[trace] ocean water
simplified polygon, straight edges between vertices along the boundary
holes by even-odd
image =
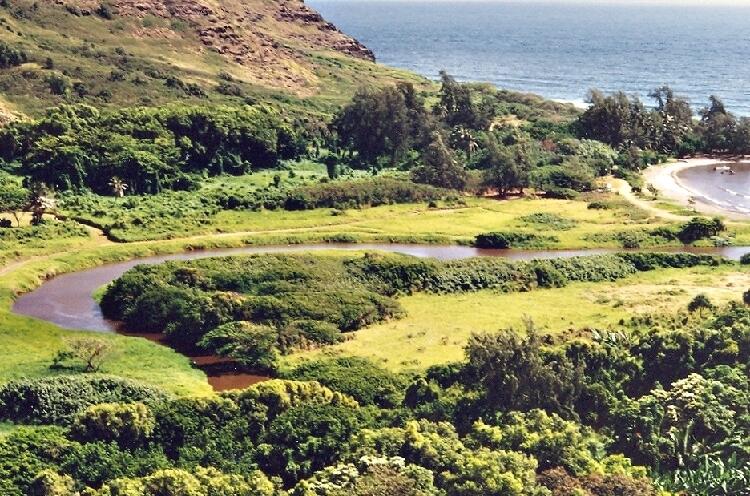
[[[730,174],[725,171],[715,170],[715,166],[705,166],[688,168],[677,173],[677,177],[681,183],[702,200],[727,210],[746,215],[750,214],[750,163],[746,162],[740,163],[730,163],[720,164],[731,167],[734,174]]]
[[[443,68],[460,80],[491,82],[499,87],[536,93],[549,98],[582,103],[591,87],[611,91],[620,90],[646,98],[649,91],[664,84],[672,86],[678,94],[689,98],[695,109],[704,106],[711,93],[723,98],[729,109],[739,115],[750,115],[750,6],[687,6],[553,3],[492,1],[360,0],[308,0],[309,4],[342,29],[371,48],[381,63],[410,70],[432,78]]]

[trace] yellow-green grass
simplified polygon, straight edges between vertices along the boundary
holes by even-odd
[[[327,209],[297,212],[279,211],[248,212],[224,211],[216,216],[212,228],[227,232],[309,229],[332,233],[354,233],[373,234],[383,236],[443,237],[458,242],[470,241],[478,234],[491,231],[508,230],[531,232],[556,236],[560,240],[552,248],[618,247],[616,240],[595,241],[589,238],[592,234],[651,228],[665,223],[656,221],[632,221],[626,210],[593,210],[587,208],[587,203],[582,201],[537,199],[502,201],[485,198],[466,198],[466,205],[441,205],[437,208],[430,208],[425,204],[393,205],[370,208],[347,210],[343,213]],[[577,222],[576,226],[569,230],[555,231],[525,222],[520,218],[535,213],[546,213],[555,214]]]
[[[536,212],[549,212],[581,221],[574,229],[554,233],[567,241],[560,246],[586,246],[584,238],[587,233],[642,227],[630,224],[619,210],[588,210],[584,202],[547,200],[524,200],[500,202],[488,199],[469,199],[466,206],[435,209],[420,205],[389,206],[349,211],[345,216],[333,216],[328,209],[305,212],[260,212],[259,216],[269,216],[259,228],[269,231],[193,237],[178,240],[102,245],[93,237],[86,245],[58,254],[48,253],[16,261],[0,268],[0,341],[7,351],[0,367],[0,383],[13,378],[45,376],[54,373],[48,368],[64,337],[78,335],[78,331],[65,331],[51,324],[15,315],[10,311],[14,295],[37,287],[45,278],[106,263],[146,256],[190,250],[235,247],[248,245],[320,242],[340,234],[355,234],[358,241],[460,241],[469,239],[477,232],[520,227],[520,217]],[[523,314],[528,313],[541,325],[553,328],[544,316],[565,317],[553,329],[559,331],[574,322],[576,326],[612,324],[627,314],[626,307],[603,303],[581,304],[595,289],[611,295],[632,283],[648,281],[660,274],[682,280],[690,273],[712,280],[711,271],[694,270],[644,274],[630,280],[608,285],[573,285],[568,288],[523,294],[497,295],[485,292],[471,295],[434,296],[420,295],[403,298],[408,315],[406,319],[361,331],[357,338],[333,350],[388,359],[388,365],[396,369],[409,368],[459,358],[462,344],[471,331],[494,330],[511,325],[518,325]],[[191,366],[188,359],[166,348],[142,339],[104,335],[116,342],[119,352],[104,366],[103,371],[141,380],[164,387],[180,394],[203,394],[211,392],[204,374]],[[279,227],[280,218],[296,215],[311,221],[309,229],[288,231]],[[402,338],[410,333],[415,335],[406,346],[395,346],[384,337]],[[346,216],[347,225],[321,227],[323,220],[335,222]],[[462,308],[473,308],[471,300],[480,302],[477,311],[465,312]],[[649,300],[635,291],[632,302]],[[673,295],[684,305],[688,295]],[[663,291],[672,291],[667,282],[663,282]],[[714,293],[720,288],[708,285],[709,292]],[[380,343],[367,339],[384,339]],[[716,269],[718,274],[729,269]]]
[[[418,294],[399,299],[407,314],[404,318],[372,326],[352,334],[346,342],[320,351],[299,353],[288,357],[285,365],[290,366],[304,360],[320,356],[350,355],[367,357],[394,371],[421,369],[431,365],[460,360],[463,356],[463,347],[473,332],[491,332],[512,327],[523,331],[525,318],[531,318],[537,327],[546,333],[557,335],[570,331],[572,336],[587,328],[620,328],[620,322],[634,315],[653,312],[675,312],[686,307],[688,302],[699,293],[705,293],[716,305],[738,300],[750,284],[750,272],[740,269],[738,265],[715,268],[670,269],[638,274],[616,282],[596,283],[575,283],[563,288],[537,290],[525,293],[501,293],[485,291],[473,293],[440,295]]]

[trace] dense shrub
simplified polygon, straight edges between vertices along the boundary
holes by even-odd
[[[144,444],[152,436],[155,426],[155,419],[150,409],[142,403],[104,403],[96,405],[92,405],[82,412],[76,415],[72,428],[72,434],[76,439],[84,441],[94,441],[115,442],[122,447],[134,448]]]
[[[127,379],[103,375],[78,375],[14,381],[0,387],[0,419],[14,422],[30,424],[68,424],[77,413],[81,412],[90,406],[102,403],[125,402],[152,402],[165,399],[168,395],[158,389]]]
[[[479,248],[494,249],[525,248],[544,247],[553,245],[559,242],[558,238],[554,236],[543,235],[519,232],[493,232],[476,235],[474,245]]]
[[[292,370],[284,373],[284,377],[296,380],[317,381],[333,390],[345,393],[364,405],[377,405],[383,407],[393,407],[398,404],[404,384],[403,378],[374,364],[367,359],[355,357],[338,358],[312,361],[298,366]]]
[[[27,56],[23,50],[13,47],[4,42],[0,42],[0,69],[3,69],[20,65],[26,62]]]
[[[445,198],[449,194],[448,190],[441,189],[426,185],[416,184],[409,181],[385,177],[378,177],[372,179],[341,182],[322,183],[297,188],[289,192],[283,206],[288,210],[301,210],[326,207],[331,208],[355,208],[403,203],[418,203]]]
[[[243,174],[255,169],[275,166],[280,158],[291,158],[288,143],[295,140],[294,131],[277,113],[264,107],[199,107],[174,104],[158,108],[132,108],[103,112],[85,105],[66,105],[50,110],[44,118],[37,121],[14,123],[0,131],[0,142],[6,144],[0,153],[6,161],[19,160],[22,164],[22,171],[34,181],[42,182],[61,190],[75,190],[90,189],[99,194],[111,193],[111,178],[116,175],[129,186],[129,193],[157,193],[165,189],[181,190],[190,187],[190,174]],[[70,83],[66,77],[53,74],[50,78],[53,91],[60,93],[70,92]]]
[[[725,230],[723,222],[718,218],[709,219],[705,218],[695,217],[683,226],[677,235],[680,241],[686,244],[690,244],[696,241],[714,236]]]
[[[685,268],[699,266],[717,266],[728,262],[724,259],[716,256],[686,253],[634,252],[629,252],[616,255],[631,264],[639,271],[648,271],[663,268]]]
[[[531,224],[536,228],[541,229],[547,229],[559,231],[573,229],[578,223],[578,221],[566,218],[557,214],[545,212],[538,212],[532,214],[526,215],[519,218],[520,222]]]

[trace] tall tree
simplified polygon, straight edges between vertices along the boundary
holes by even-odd
[[[398,163],[415,141],[419,140],[426,122],[426,114],[422,100],[416,93],[412,85],[406,84],[384,88],[378,91],[364,90],[358,91],[351,103],[345,106],[335,117],[332,126],[341,141],[341,145],[357,152],[360,162],[375,166],[381,157],[386,157],[392,166]]]
[[[653,90],[649,95],[656,103],[655,111],[658,117],[657,121],[658,133],[658,148],[665,153],[670,153],[676,151],[680,145],[691,132],[693,125],[693,113],[688,101],[675,95],[672,89],[668,85]]]
[[[415,182],[429,184],[434,186],[462,190],[465,188],[467,180],[467,173],[463,166],[457,162],[450,149],[446,146],[442,137],[439,133],[434,133],[432,142],[428,146],[423,155],[421,164],[413,169],[412,174],[412,178]]]
[[[512,191],[517,189],[521,191],[528,185],[529,173],[532,164],[530,154],[526,146],[519,144],[508,147],[504,147],[498,144],[494,138],[488,138],[485,143],[483,156],[479,165],[484,169],[483,186],[496,190],[501,197],[505,197]]]
[[[737,122],[734,116],[727,111],[722,100],[717,97],[712,95],[710,98],[710,105],[702,109],[701,114],[701,119],[699,128],[703,138],[706,151],[711,152],[724,152],[733,150],[733,138],[735,134]]]

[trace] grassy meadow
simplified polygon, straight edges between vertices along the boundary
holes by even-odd
[[[302,211],[220,211],[205,230],[190,231],[174,239],[120,243],[109,242],[94,229],[85,229],[71,221],[58,224],[79,226],[70,237],[54,234],[31,243],[9,242],[0,245],[0,338],[9,349],[0,368],[0,382],[21,377],[36,377],[56,373],[48,368],[66,336],[78,335],[78,331],[66,331],[47,323],[14,315],[10,311],[14,295],[32,289],[48,277],[109,262],[163,253],[250,245],[316,243],[333,241],[470,243],[479,232],[506,230],[552,235],[559,239],[549,248],[619,247],[617,233],[643,231],[670,224],[649,216],[613,195],[596,197],[612,203],[609,209],[590,209],[585,200],[463,198],[459,203],[440,202],[436,208],[421,204],[392,205],[340,211],[328,208]],[[706,293],[717,303],[739,298],[742,288],[750,286],[750,277],[733,266],[716,269],[665,270],[640,274],[616,283],[577,283],[561,289],[538,290],[531,293],[498,294],[486,291],[468,294],[407,296],[399,299],[408,314],[404,319],[372,326],[353,334],[350,340],[324,352],[333,354],[367,356],[394,370],[416,369],[461,358],[463,345],[470,333],[521,326],[526,315],[548,332],[565,336],[587,327],[609,328],[636,312],[681,310],[696,293]],[[203,372],[192,367],[188,359],[164,347],[139,338],[99,335],[115,342],[116,352],[101,371],[150,382],[179,394],[211,392]],[[265,188],[274,175],[269,173],[232,178],[208,181],[204,188],[220,188],[232,183]],[[750,230],[742,224],[729,225],[738,244],[750,236]],[[318,172],[313,166],[291,178],[297,181],[315,177]],[[296,354],[288,359],[288,364],[319,355],[321,351]]]
[[[669,269],[640,273],[619,281],[595,283],[574,283],[564,288],[540,289],[523,293],[499,293],[493,291],[440,295],[422,293],[404,297],[399,300],[406,312],[405,318],[371,326],[352,334],[348,341],[321,351],[298,353],[287,358],[288,366],[321,355],[366,357],[387,368],[396,371],[420,369],[433,365],[461,360],[464,355],[464,346],[472,333],[497,331],[509,328],[523,330],[525,319],[531,319],[539,330],[560,340],[587,336],[589,329],[627,329],[624,325],[632,316],[653,313],[673,313],[685,309],[690,300],[702,292],[715,304],[723,304],[741,299],[743,291],[750,286],[750,271],[740,270],[736,264],[717,268]]]

